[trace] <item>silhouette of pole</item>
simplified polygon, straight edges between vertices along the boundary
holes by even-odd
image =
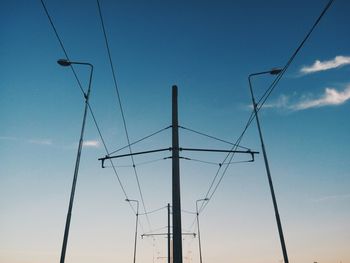
[[[208,198],[203,198],[205,199],[200,199],[196,201],[196,211],[197,227],[198,236],[199,246],[199,251],[200,259],[200,263],[202,263],[202,258],[201,245],[200,232],[199,219],[198,202],[203,201],[207,201],[210,199]]]
[[[125,199],[125,201],[130,202],[135,202],[137,203],[136,218],[135,234],[134,243],[134,248],[133,263],[137,262],[136,261],[136,251],[137,241],[138,225],[139,208],[139,201],[137,200],[129,199]]]
[[[248,78],[250,91],[252,100],[255,117],[258,129],[261,145],[263,153],[264,161],[267,175],[271,194],[273,203],[278,230],[283,254],[284,260],[285,263],[289,263],[283,232],[279,214],[278,209],[277,203],[274,191],[269,165],[265,147],[263,138],[260,124],[257,109],[257,105],[255,100],[251,82],[251,77],[258,75],[267,74],[278,75],[281,71],[281,69],[273,69],[273,70],[250,74]]]
[[[61,252],[60,263],[64,263],[65,261],[66,249],[68,240],[70,224],[73,205],[76,186],[79,169],[81,153],[82,149],[85,126],[87,114],[89,96],[90,96],[91,85],[93,72],[93,65],[89,63],[75,62],[70,61],[63,59],[61,59],[56,62],[62,66],[71,66],[72,64],[85,65],[90,66],[91,70],[90,71],[89,83],[87,93],[84,92],[85,104],[83,119],[78,148],[75,165],[73,180],[70,198],[68,211],[66,220],[63,243]]]
[[[168,263],[170,263],[171,262],[170,257],[171,252],[170,243],[171,243],[170,240],[170,205],[168,202],[167,206],[168,216],[168,231],[167,236],[168,252]]]
[[[179,146],[178,123],[178,93],[177,86],[174,85],[172,88],[172,150],[173,148],[172,155],[172,200],[173,216],[172,214],[173,222],[173,263],[182,263],[182,239],[181,216],[181,210],[180,187],[180,183],[179,160]]]

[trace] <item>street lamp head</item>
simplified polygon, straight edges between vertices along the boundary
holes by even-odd
[[[270,72],[271,75],[277,75],[281,73],[282,71],[282,69],[278,68],[273,68]]]
[[[125,201],[129,202],[130,200],[129,199],[125,199]]]
[[[65,59],[60,59],[56,62],[60,65],[63,66],[70,66],[71,64],[71,62],[69,60]]]

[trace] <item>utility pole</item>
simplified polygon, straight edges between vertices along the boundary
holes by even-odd
[[[179,146],[178,123],[178,91],[177,86],[173,85],[172,88],[172,203],[173,213],[172,217],[173,221],[173,251],[174,263],[182,263],[182,242],[181,211],[180,188],[179,156]]]
[[[168,216],[168,235],[167,239],[168,249],[168,263],[171,263],[170,256],[171,249],[170,248],[170,205],[168,202],[167,206]]]
[[[179,158],[180,160],[179,152],[187,151],[194,152],[213,152],[230,153],[249,154],[252,158],[249,162],[254,162],[254,155],[259,153],[246,148],[246,150],[236,150],[214,149],[192,148],[179,147],[178,118],[178,90],[175,84],[172,88],[172,147],[135,152],[127,154],[113,155],[115,156],[107,155],[99,159],[101,163],[102,168],[105,168],[104,164],[105,160],[118,158],[122,158],[130,156],[149,154],[158,152],[171,151],[172,153],[171,160],[172,158],[172,223],[173,227],[172,231],[173,239],[172,245],[170,243],[170,206],[168,203],[168,233],[163,234],[145,234],[140,236],[168,235],[168,244],[169,248],[172,246],[173,257],[173,263],[183,263],[182,246],[182,236],[187,234],[196,235],[189,233],[182,233],[181,220],[181,209],[180,186],[180,177]],[[169,249],[168,254],[168,258],[171,258],[169,254],[171,250]],[[202,200],[206,202],[206,199]]]

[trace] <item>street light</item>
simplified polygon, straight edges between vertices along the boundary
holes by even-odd
[[[256,73],[250,74],[248,78],[250,91],[253,105],[254,112],[257,124],[263,155],[264,161],[267,175],[271,194],[273,203],[276,220],[280,239],[283,254],[284,260],[285,263],[289,263],[287,252],[284,239],[282,227],[279,214],[278,209],[277,203],[274,191],[271,175],[268,161],[265,147],[262,134],[261,128],[258,116],[257,105],[255,100],[251,82],[251,77],[259,75],[267,74],[276,75],[280,74],[283,70],[281,69],[276,68],[269,71],[267,71]]]
[[[83,142],[83,139],[87,114],[88,103],[91,87],[92,78],[93,72],[93,65],[89,63],[81,62],[74,62],[64,59],[60,59],[56,62],[62,66],[69,66],[73,64],[86,65],[90,67],[90,74],[88,88],[87,93],[84,92],[85,104],[84,113],[81,131],[77,154],[76,159],[72,186],[70,198],[68,211],[66,220],[64,236],[62,248],[61,253],[60,263],[64,263],[69,232],[72,211],[75,191],[78,173]]]
[[[135,202],[137,203],[136,218],[135,236],[134,247],[134,254],[133,263],[137,262],[136,261],[136,253],[137,237],[138,222],[139,210],[139,201],[137,200],[129,199],[125,199],[125,201],[130,202]]]
[[[208,201],[209,199],[210,198],[206,198],[202,199],[196,200],[196,211],[197,227],[198,236],[199,246],[199,251],[200,259],[200,263],[202,263],[202,259],[201,246],[200,231],[199,224],[199,217],[198,206],[198,202],[204,201]]]

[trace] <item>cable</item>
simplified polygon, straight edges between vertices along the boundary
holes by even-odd
[[[264,104],[273,91],[284,74],[292,62],[312,33],[323,17],[334,1],[335,0],[330,0],[325,7],[311,28],[303,40],[295,51],[290,58],[282,70],[282,71],[275,79],[270,86],[265,92],[258,102],[257,104],[258,104],[262,101],[261,105],[259,106],[257,110],[261,110],[260,109]]]
[[[222,142],[232,145],[234,145],[234,143],[218,138],[201,132],[193,130],[193,129],[188,128],[181,126],[178,127],[181,128],[185,130],[187,130],[200,135],[216,140]],[[252,150],[248,148],[243,146],[238,145],[238,147],[248,150]]]
[[[152,214],[156,212],[160,211],[166,208],[167,208],[167,206],[163,206],[163,207],[150,211],[149,211],[146,213],[141,213],[138,215],[145,215]]]
[[[67,59],[69,61],[69,57],[67,52],[55,26],[52,19],[50,14],[43,0],[40,0],[43,8],[52,28],[54,31],[56,37]],[[105,142],[98,124],[91,106],[88,102],[88,107],[91,115],[93,119],[94,123],[99,135],[103,145],[107,155],[108,153],[109,155],[108,149]],[[123,192],[126,199],[129,199],[124,187],[118,174],[112,161],[110,159],[111,165],[116,176],[119,184]],[[80,81],[73,67],[71,66],[72,71],[74,75],[79,87],[85,97],[85,93],[83,89]],[[133,212],[136,214],[136,211],[130,203],[129,204]],[[140,226],[143,228],[141,224]]]
[[[260,110],[262,106],[275,88],[282,76],[294,59],[295,57],[303,46],[319,22],[334,1],[335,0],[330,0],[306,36],[296,50],[286,64],[282,71],[279,75],[273,82],[269,89],[265,92],[261,99],[257,102],[259,103],[263,100],[262,104],[260,105],[259,110]],[[201,205],[200,212],[202,212],[209,202],[216,191],[224,176],[225,175],[229,165],[226,165],[226,166],[222,174],[210,196],[208,196],[209,193],[213,185],[213,184],[217,177],[221,167],[219,167],[219,168],[206,195],[206,198],[210,198],[209,199],[207,203]],[[239,145],[244,135],[251,123],[255,117],[254,111],[253,110],[243,131],[240,136],[237,140],[235,144]],[[223,162],[224,163],[230,154],[228,154],[225,158]],[[233,159],[234,155],[233,153],[232,155],[229,162]]]
[[[114,151],[110,152],[110,155],[118,152],[126,148],[128,148],[128,147],[140,142],[153,136],[170,128],[172,126],[168,126],[153,133],[140,139],[125,146]]]
[[[154,229],[153,230],[149,232],[145,232],[142,234],[147,234],[145,235],[150,234],[151,234],[158,231],[165,229],[169,228],[167,227],[169,226],[165,226],[160,228]]]
[[[166,160],[164,158],[161,158],[153,160],[137,163],[139,164],[135,164],[135,166],[141,166],[146,165],[151,163],[160,162],[158,161],[162,161]],[[132,165],[118,165],[114,166],[117,167],[121,168],[123,167],[126,168],[130,168],[134,166]],[[111,168],[111,166],[104,166],[104,168]]]
[[[99,0],[97,0],[98,11],[100,19],[104,37],[105,42],[108,55],[109,62],[111,67],[112,75],[115,88],[117,95],[120,110],[123,122],[124,129],[126,136],[129,150],[130,154],[132,154],[132,152],[130,140],[125,117],[122,105],[121,98],[116,78],[116,76],[112,59],[107,36],[103,18],[100,5]],[[140,184],[139,179],[134,160],[133,156],[131,155],[132,164],[133,164],[133,168],[137,184],[138,189],[140,194],[141,201],[143,206],[144,212],[147,213],[147,211],[143,195]],[[149,226],[150,229],[152,229],[150,221],[148,216],[146,213],[146,216]]]
[[[70,60],[65,48],[61,39],[50,15],[43,0],[40,0],[51,26],[53,29],[57,39],[58,40],[61,47],[64,53],[66,58],[68,61]],[[83,94],[84,96],[85,94],[85,93],[82,87],[82,85],[76,73],[72,64],[71,63],[70,67],[74,75],[80,89]]]
[[[179,157],[182,159],[190,161],[198,162],[202,163],[209,164],[217,166],[221,166],[227,164],[231,164],[244,163],[251,162],[254,160],[240,161],[236,161],[228,163],[221,163],[206,161],[192,158],[184,157]]]
[[[181,209],[181,212],[189,214],[196,214],[196,212],[189,211],[184,209]],[[188,231],[186,232],[191,232],[189,231]]]

